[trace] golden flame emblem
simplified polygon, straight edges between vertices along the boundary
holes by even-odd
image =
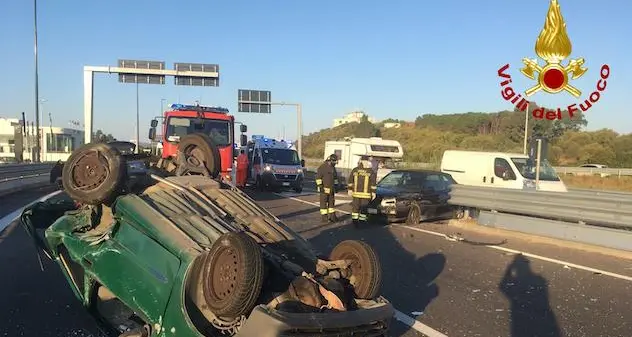
[[[584,58],[571,59],[565,67],[560,63],[572,53],[572,45],[566,30],[566,24],[562,16],[559,4],[557,0],[551,0],[544,26],[536,41],[535,48],[535,53],[547,63],[543,67],[539,65],[537,59],[524,58],[523,62],[525,66],[520,72],[529,78],[535,80],[534,73],[538,72],[538,84],[526,90],[525,95],[530,96],[541,90],[553,94],[565,91],[576,97],[581,96],[581,91],[569,84],[569,77],[574,80],[586,74],[587,68],[583,68]]]

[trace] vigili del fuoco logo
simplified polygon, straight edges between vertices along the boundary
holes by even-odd
[[[572,49],[571,41],[567,34],[566,25],[561,13],[560,6],[557,0],[551,0],[544,26],[536,41],[535,50],[537,56],[544,61],[544,65],[540,65],[537,58],[523,58],[524,68],[519,70],[523,75],[536,82],[533,86],[524,91],[524,95],[528,97],[540,91],[552,94],[556,94],[564,92],[580,99],[578,103],[569,104],[566,108],[571,119],[578,110],[585,113],[598,101],[606,88],[607,80],[610,74],[610,67],[606,64],[602,65],[600,71],[600,77],[596,83],[596,89],[582,101],[582,92],[571,84],[571,81],[582,77],[588,70],[584,65],[584,58],[569,59],[565,66],[563,61],[571,55]],[[513,104],[521,111],[525,111],[529,102],[511,87],[512,80],[508,72],[510,65],[506,64],[498,70],[498,76],[503,80],[500,84],[502,97]],[[562,114],[563,109],[549,110],[540,108],[532,110],[533,118],[540,119],[555,120],[564,118]]]

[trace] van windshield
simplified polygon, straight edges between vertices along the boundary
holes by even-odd
[[[536,165],[530,164],[528,158],[510,158],[522,176],[527,179],[536,179]],[[548,160],[545,159],[541,161],[540,165],[539,180],[544,181],[560,181],[560,180],[554,168],[549,164]]]
[[[268,164],[289,165],[300,165],[300,163],[297,152],[291,149],[263,149],[262,154],[263,162]]]

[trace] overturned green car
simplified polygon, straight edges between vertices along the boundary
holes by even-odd
[[[126,172],[125,157],[108,144],[89,144],[76,151],[63,166],[63,195],[28,206],[22,214],[21,221],[38,246],[59,265],[75,295],[111,336],[176,336],[180,337],[215,336],[387,336],[394,309],[388,301],[379,295],[381,268],[375,252],[362,241],[343,241],[335,247],[328,258],[319,257],[304,239],[238,189],[215,179],[211,165],[218,161],[206,160],[214,151],[212,143],[189,142],[185,136],[180,143],[184,163],[207,168],[206,173],[170,176],[150,171],[147,184],[133,191],[125,188]]]

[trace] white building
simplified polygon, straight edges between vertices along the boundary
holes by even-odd
[[[19,119],[13,118],[0,118],[0,161],[9,162],[16,161],[15,146],[20,144],[19,138],[22,138],[22,148],[23,146],[22,161],[28,161],[33,160],[35,155],[34,150],[36,146],[36,136],[35,127],[29,123],[26,128],[26,132],[23,136],[23,130]],[[61,160],[66,162],[72,151],[84,144],[84,131],[75,129],[58,127],[52,127],[40,126],[41,143],[42,149],[40,159],[44,162]],[[17,145],[15,139],[18,138]]]
[[[342,118],[336,119],[333,120],[333,127],[336,127],[345,124],[354,122],[359,123],[361,122],[363,117],[366,116],[368,117],[368,121],[372,123],[377,123],[376,119],[372,117],[370,117],[360,110],[356,110],[348,114]]]
[[[401,127],[401,123],[393,122],[386,122],[385,124],[384,122],[384,127],[387,128],[399,128]]]

